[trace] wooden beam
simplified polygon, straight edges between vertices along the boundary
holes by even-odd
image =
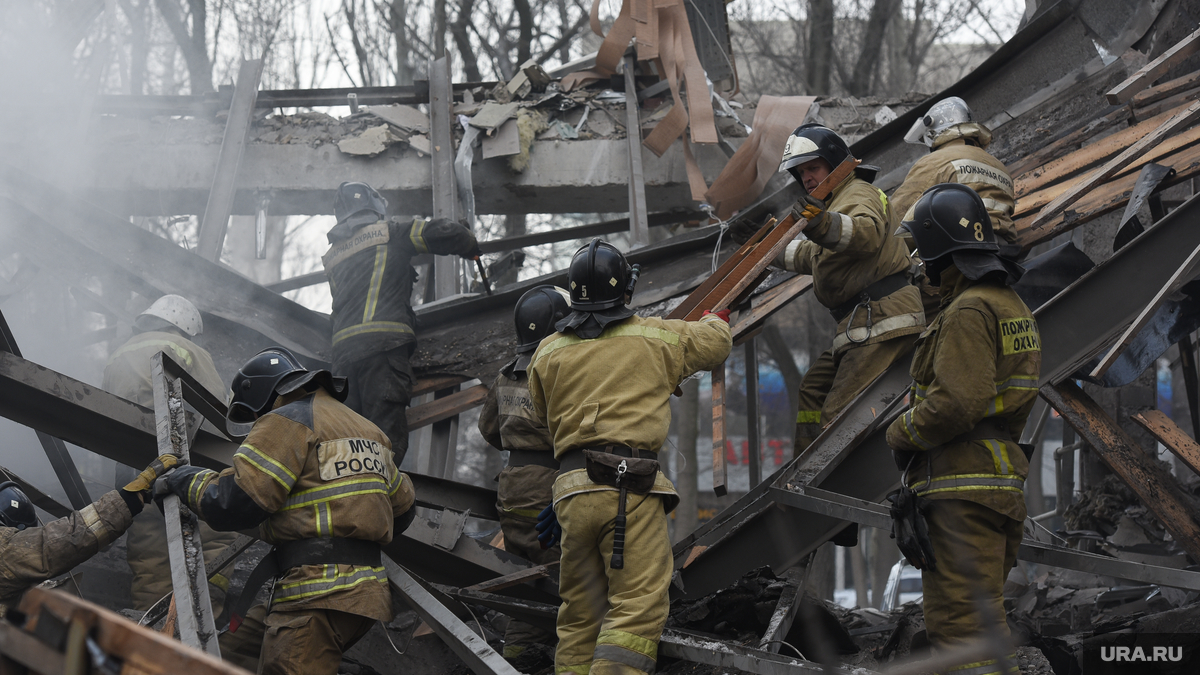
[[[489,390],[486,385],[480,384],[465,390],[456,392],[448,396],[414,407],[408,408],[406,412],[410,431],[451,418],[465,411],[482,404]],[[431,471],[434,475],[441,475],[435,472]]]
[[[1106,98],[1110,104],[1116,105],[1124,103],[1158,79],[1168,71],[1181,63],[1200,48],[1200,29],[1197,30],[1173,46],[1161,55],[1137,71],[1127,79],[1105,94]]]
[[[1097,379],[1102,378],[1105,374],[1151,319],[1167,296],[1173,293],[1190,280],[1197,260],[1200,256],[1200,247],[1197,247],[1163,285],[1088,376]]]
[[[328,278],[324,270],[321,270],[285,279],[271,284],[263,286],[269,290],[281,294],[286,292],[327,282]]]
[[[750,310],[741,312],[737,320],[732,326],[733,338],[736,342],[749,332],[758,328],[773,314],[811,288],[813,281],[810,275],[799,275],[782,283],[760,295]]]
[[[263,64],[263,59],[242,60],[213,179],[198,236],[197,253],[208,261],[219,261],[237,188],[237,175],[249,136]]]
[[[1132,438],[1092,399],[1078,386],[1069,380],[1059,385],[1045,385],[1039,392],[1060,414],[1067,423],[1089,444],[1100,459],[1136,494],[1195,561],[1200,561],[1200,528],[1193,514],[1200,513],[1196,500],[1182,489],[1173,476],[1142,450]]]
[[[526,247],[605,235],[631,230],[630,218],[622,218],[597,223],[567,228],[559,228],[548,231],[514,236],[493,240],[479,242],[481,252],[487,254],[520,249]],[[684,210],[650,214],[647,218],[648,226],[653,227],[698,220],[708,218],[703,212]]]
[[[471,378],[461,375],[439,375],[427,377],[418,378],[415,384],[412,394],[413,398],[432,392],[445,389],[469,380]]]
[[[549,577],[551,572],[556,570],[559,565],[559,560],[553,562],[499,577],[466,587],[462,590],[491,593],[530,581]]]
[[[712,370],[711,381],[711,387],[713,431],[712,435],[713,445],[712,456],[713,460],[712,477],[714,493],[718,496],[723,496],[727,494],[727,468],[725,460],[726,442],[726,432],[725,415],[726,411],[725,392],[725,363],[723,362]]]
[[[639,248],[650,244],[642,153],[642,141],[638,102],[635,89],[634,70],[636,66],[635,57],[631,54],[624,57],[624,69],[626,125],[629,154],[629,197],[628,204],[631,248]],[[687,143],[686,137],[683,142]]]
[[[1200,473],[1200,445],[1175,424],[1173,420],[1160,410],[1152,409],[1132,416],[1132,420],[1144,428],[1190,468],[1195,472]]]
[[[1131,104],[1136,108],[1145,106],[1195,88],[1200,87],[1200,70],[1174,79],[1152,88],[1140,92],[1133,97]]]
[[[1073,204],[1084,194],[1091,191],[1116,174],[1132,160],[1148,150],[1155,147],[1169,136],[1186,127],[1200,112],[1200,101],[1197,101],[1172,117],[1088,176],[1075,184],[1067,191],[1041,210],[1031,226],[1036,230]]]

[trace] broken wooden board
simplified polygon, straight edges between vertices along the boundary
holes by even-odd
[[[713,429],[712,434],[713,444],[712,455],[713,473],[712,480],[714,493],[718,496],[723,496],[727,494],[727,468],[725,460],[726,443],[725,402],[725,363],[723,362],[712,370],[711,379],[712,421]]]
[[[1132,420],[1147,430],[1153,436],[1196,473],[1200,473],[1200,445],[1175,424],[1173,420],[1160,410],[1153,409],[1131,416]]]
[[[1197,30],[1173,46],[1161,55],[1137,71],[1127,79],[1106,94],[1108,102],[1115,105],[1124,103],[1148,86],[1172,68],[1176,66],[1200,49],[1200,29]]]
[[[1040,210],[1030,226],[1037,230],[1074,203],[1084,194],[1089,192],[1120,172],[1130,170],[1129,164],[1134,160],[1186,127],[1200,114],[1200,101],[1197,101],[1182,111],[1172,116],[1151,132],[1131,145],[1118,155],[1084,178],[1076,182],[1062,194]]]
[[[1068,381],[1061,384],[1044,386],[1039,392],[1060,414],[1067,423],[1091,446],[1098,457],[1136,493],[1144,505],[1151,510],[1162,524],[1189,554],[1193,560],[1200,560],[1200,527],[1193,514],[1200,513],[1200,504],[1180,487],[1174,477],[1141,449],[1137,444],[1101,407],[1073,382]]]
[[[411,431],[452,417],[482,404],[488,393],[488,389],[486,385],[481,384],[417,406],[408,408],[406,412],[409,430]]]

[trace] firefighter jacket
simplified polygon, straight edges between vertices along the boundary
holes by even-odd
[[[997,236],[1010,243],[1015,243],[1017,235],[1012,219],[1015,205],[1015,189],[1013,180],[1004,164],[985,150],[993,136],[986,126],[976,123],[965,123],[951,127],[938,136],[931,149],[931,153],[918,160],[910,169],[903,183],[893,194],[892,205],[903,221],[912,220],[912,209],[924,192],[935,185],[946,183],[959,183],[969,186],[981,196],[991,218],[993,229]]]
[[[196,474],[187,488],[188,506],[217,530],[243,529],[260,524],[260,537],[271,544],[323,537],[350,538],[386,544],[392,540],[394,518],[407,512],[415,498],[410,479],[394,465],[388,439],[377,427],[320,389],[312,392],[301,391],[280,397],[272,411],[258,419],[233,458],[233,466],[219,473],[207,470]],[[386,621],[392,619],[391,597],[384,568],[336,564],[293,566],[275,583],[271,610],[290,611],[330,609]]]
[[[825,307],[833,309],[860,297],[869,286],[889,276],[907,274],[910,266],[906,246],[894,235],[899,223],[884,193],[853,174],[836,187],[826,202],[829,217],[824,224],[809,226],[805,231],[806,239],[798,239],[788,244],[774,263],[790,271],[812,275],[815,296]],[[920,293],[915,286],[905,286],[879,299],[862,304],[840,319],[833,345],[834,352],[856,345],[872,344],[895,337],[922,332],[925,322]]]
[[[485,440],[497,450],[516,450],[553,452],[553,443],[549,430],[536,414],[532,401],[528,384],[528,373],[524,370],[515,370],[516,359],[505,366],[497,377],[483,403],[477,428]]]
[[[133,516],[118,490],[109,492],[93,503],[67,516],[42,526],[22,530],[0,526],[0,605],[11,605],[29,587],[63,573],[84,562],[121,536],[131,524]]]
[[[991,282],[971,282],[952,265],[942,272],[942,311],[918,340],[912,367],[911,407],[887,429],[887,440],[892,449],[917,452],[905,476],[905,482],[930,499],[957,499],[973,501],[1021,522],[1026,515],[1022,488],[1029,469],[1027,458],[1015,442],[1024,428],[1038,394],[1041,359],[1040,336],[1032,313],[1011,288]],[[987,418],[997,418],[1007,423],[1009,437],[959,440]]]
[[[730,326],[714,314],[693,322],[634,316],[607,326],[597,338],[583,339],[573,334],[556,333],[542,340],[528,369],[530,391],[536,414],[551,431],[555,456],[560,458],[568,451],[611,444],[658,452],[666,439],[671,418],[669,400],[673,390],[687,377],[700,370],[710,370],[726,360],[732,346]],[[616,489],[591,482],[583,468],[559,474],[554,487],[554,502],[576,493]],[[652,493],[669,495],[676,502],[674,486],[660,471]]]
[[[367,355],[389,350],[415,342],[414,323],[415,317],[409,305],[415,274],[410,261],[414,256],[427,253],[442,255],[467,255],[477,246],[474,235],[459,223],[444,219],[415,218],[411,221],[390,219],[354,228],[342,224],[334,227],[327,236],[332,245],[322,259],[332,293],[333,350],[335,363],[350,363]]]
[[[208,352],[183,336],[168,332],[149,331],[136,334],[110,356],[103,373],[102,389],[143,406],[153,408],[153,387],[151,377],[151,358],[158,352],[164,352],[177,362],[202,385],[221,400],[227,400],[227,390]]]

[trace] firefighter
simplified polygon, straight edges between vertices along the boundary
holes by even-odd
[[[39,526],[33,505],[17,484],[10,481],[0,483],[0,609],[15,604],[23,592],[34,585],[59,575],[86,561],[124,533],[149,500],[155,479],[177,464],[177,457],[168,454],[158,458],[124,487],[109,492],[88,506],[43,526]]]
[[[904,474],[903,483],[916,493],[914,514],[922,510],[928,528],[927,559],[922,573],[925,621],[932,644],[948,648],[984,636],[1009,636],[1003,604],[1003,584],[1016,559],[1026,512],[1022,488],[1029,469],[1027,454],[1017,443],[1037,396],[1041,361],[1039,332],[1031,311],[1010,287],[1024,270],[999,254],[986,204],[971,188],[957,183],[931,187],[914,207],[912,219],[904,221],[924,262],[928,278],[941,289],[942,311],[920,337],[912,365],[911,407],[887,429],[887,439]],[[1001,672],[1001,664],[992,659],[948,672],[978,675]]]
[[[260,537],[275,547],[252,574],[230,620],[234,632],[261,584],[276,576],[260,660],[260,673],[336,674],[342,653],[359,640],[375,622],[392,618],[391,595],[379,547],[391,541],[394,526],[401,531],[411,519],[414,494],[411,482],[394,464],[386,435],[374,424],[345,406],[346,381],[323,370],[309,371],[287,350],[274,346],[249,359],[233,379],[234,396],[227,415],[230,423],[254,425],[233,458],[233,466],[220,472],[184,465],[169,473],[155,490],[174,492],[205,522],[221,532],[260,527]]]
[[[679,502],[673,485],[658,469],[657,454],[666,439],[670,420],[669,396],[684,379],[699,370],[710,370],[727,358],[732,344],[727,312],[707,313],[697,322],[637,317],[628,305],[638,275],[616,248],[597,239],[576,251],[568,272],[572,313],[555,325],[558,332],[542,340],[528,369],[529,389],[537,416],[549,428],[561,467],[553,488],[553,504],[538,527],[548,536],[561,527],[560,606],[557,622],[558,645],[554,659],[556,673],[649,673],[655,669],[658,643],[669,610],[668,589],[674,569],[666,516]]]
[[[480,253],[475,237],[466,225],[446,219],[385,219],[387,201],[366,183],[350,182],[340,185],[335,200],[336,225],[326,234],[331,247],[322,259],[332,292],[333,354],[334,371],[349,378],[350,392],[345,404],[374,423],[388,436],[397,467],[401,464],[409,446],[406,413],[415,379],[409,360],[415,346],[414,317],[409,304],[416,275],[410,260],[418,254],[456,255],[471,259]]]
[[[535,527],[538,515],[552,502],[552,487],[558,467],[549,430],[537,417],[530,398],[527,370],[534,352],[542,339],[554,332],[554,325],[569,313],[569,295],[563,289],[550,285],[542,285],[529,290],[518,301],[514,312],[517,340],[516,357],[502,368],[483,403],[478,428],[484,439],[498,450],[509,452],[507,465],[498,476],[497,508],[504,537],[504,549],[540,565],[557,561],[561,552],[557,547],[542,548]],[[532,644],[554,645],[554,636],[525,623],[511,620],[505,633],[503,654],[508,660],[518,659]],[[521,670],[533,671],[532,664]]]
[[[960,183],[969,186],[981,196],[990,216],[993,232],[1007,244],[1015,244],[1017,235],[1012,219],[1015,206],[1014,182],[1005,165],[986,150],[992,139],[992,133],[985,125],[972,121],[972,112],[964,100],[951,96],[933,105],[926,114],[917,120],[905,137],[906,142],[926,145],[931,151],[912,165],[903,183],[893,194],[892,205],[903,220],[911,220],[912,211],[921,195],[932,186],[943,183]],[[939,305],[936,286],[920,283],[928,321],[936,315]],[[912,251],[915,245],[905,229],[899,233]]]
[[[908,250],[894,234],[899,222],[884,193],[871,185],[877,170],[859,165],[855,173],[834,187],[827,202],[805,193],[792,208],[795,217],[808,219],[804,238],[790,242],[774,263],[789,271],[812,275],[816,299],[829,309],[837,325],[834,343],[813,362],[800,385],[794,452],[802,452],[821,432],[822,428],[894,362],[907,355],[925,323],[919,290],[910,284]],[[810,193],[851,154],[846,142],[832,130],[816,124],[806,124],[796,129],[786,145],[778,171],[787,171]]]
[[[213,395],[224,401],[227,397],[226,389],[209,353],[191,340],[204,332],[201,314],[191,302],[179,295],[163,295],[135,319],[133,336],[112,354],[104,369],[102,387],[109,392],[150,409],[154,409],[151,358],[160,351],[169,355]],[[134,609],[145,611],[173,590],[164,517],[155,509],[147,509],[135,517],[127,538],[127,560],[132,572],[131,596]],[[237,535],[216,532],[202,524],[200,533],[206,560],[209,564]],[[220,614],[229,580],[219,573],[210,580],[210,594],[216,616]],[[116,486],[132,480],[135,469],[118,464]]]

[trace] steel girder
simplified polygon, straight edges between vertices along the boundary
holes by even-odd
[[[778,574],[797,563],[847,525],[845,520],[791,507],[774,498],[770,489],[789,490],[789,485],[815,487],[855,499],[879,503],[900,481],[884,436],[888,407],[904,394],[909,381],[907,360],[903,358],[859,396],[803,455],[793,460],[774,476],[675,547],[676,580],[672,590],[673,597],[699,598],[733,583],[747,570],[767,564]],[[1035,311],[1043,343],[1041,385],[1064,381],[1124,329],[1200,243],[1200,198],[1193,197],[1100,265]]]

